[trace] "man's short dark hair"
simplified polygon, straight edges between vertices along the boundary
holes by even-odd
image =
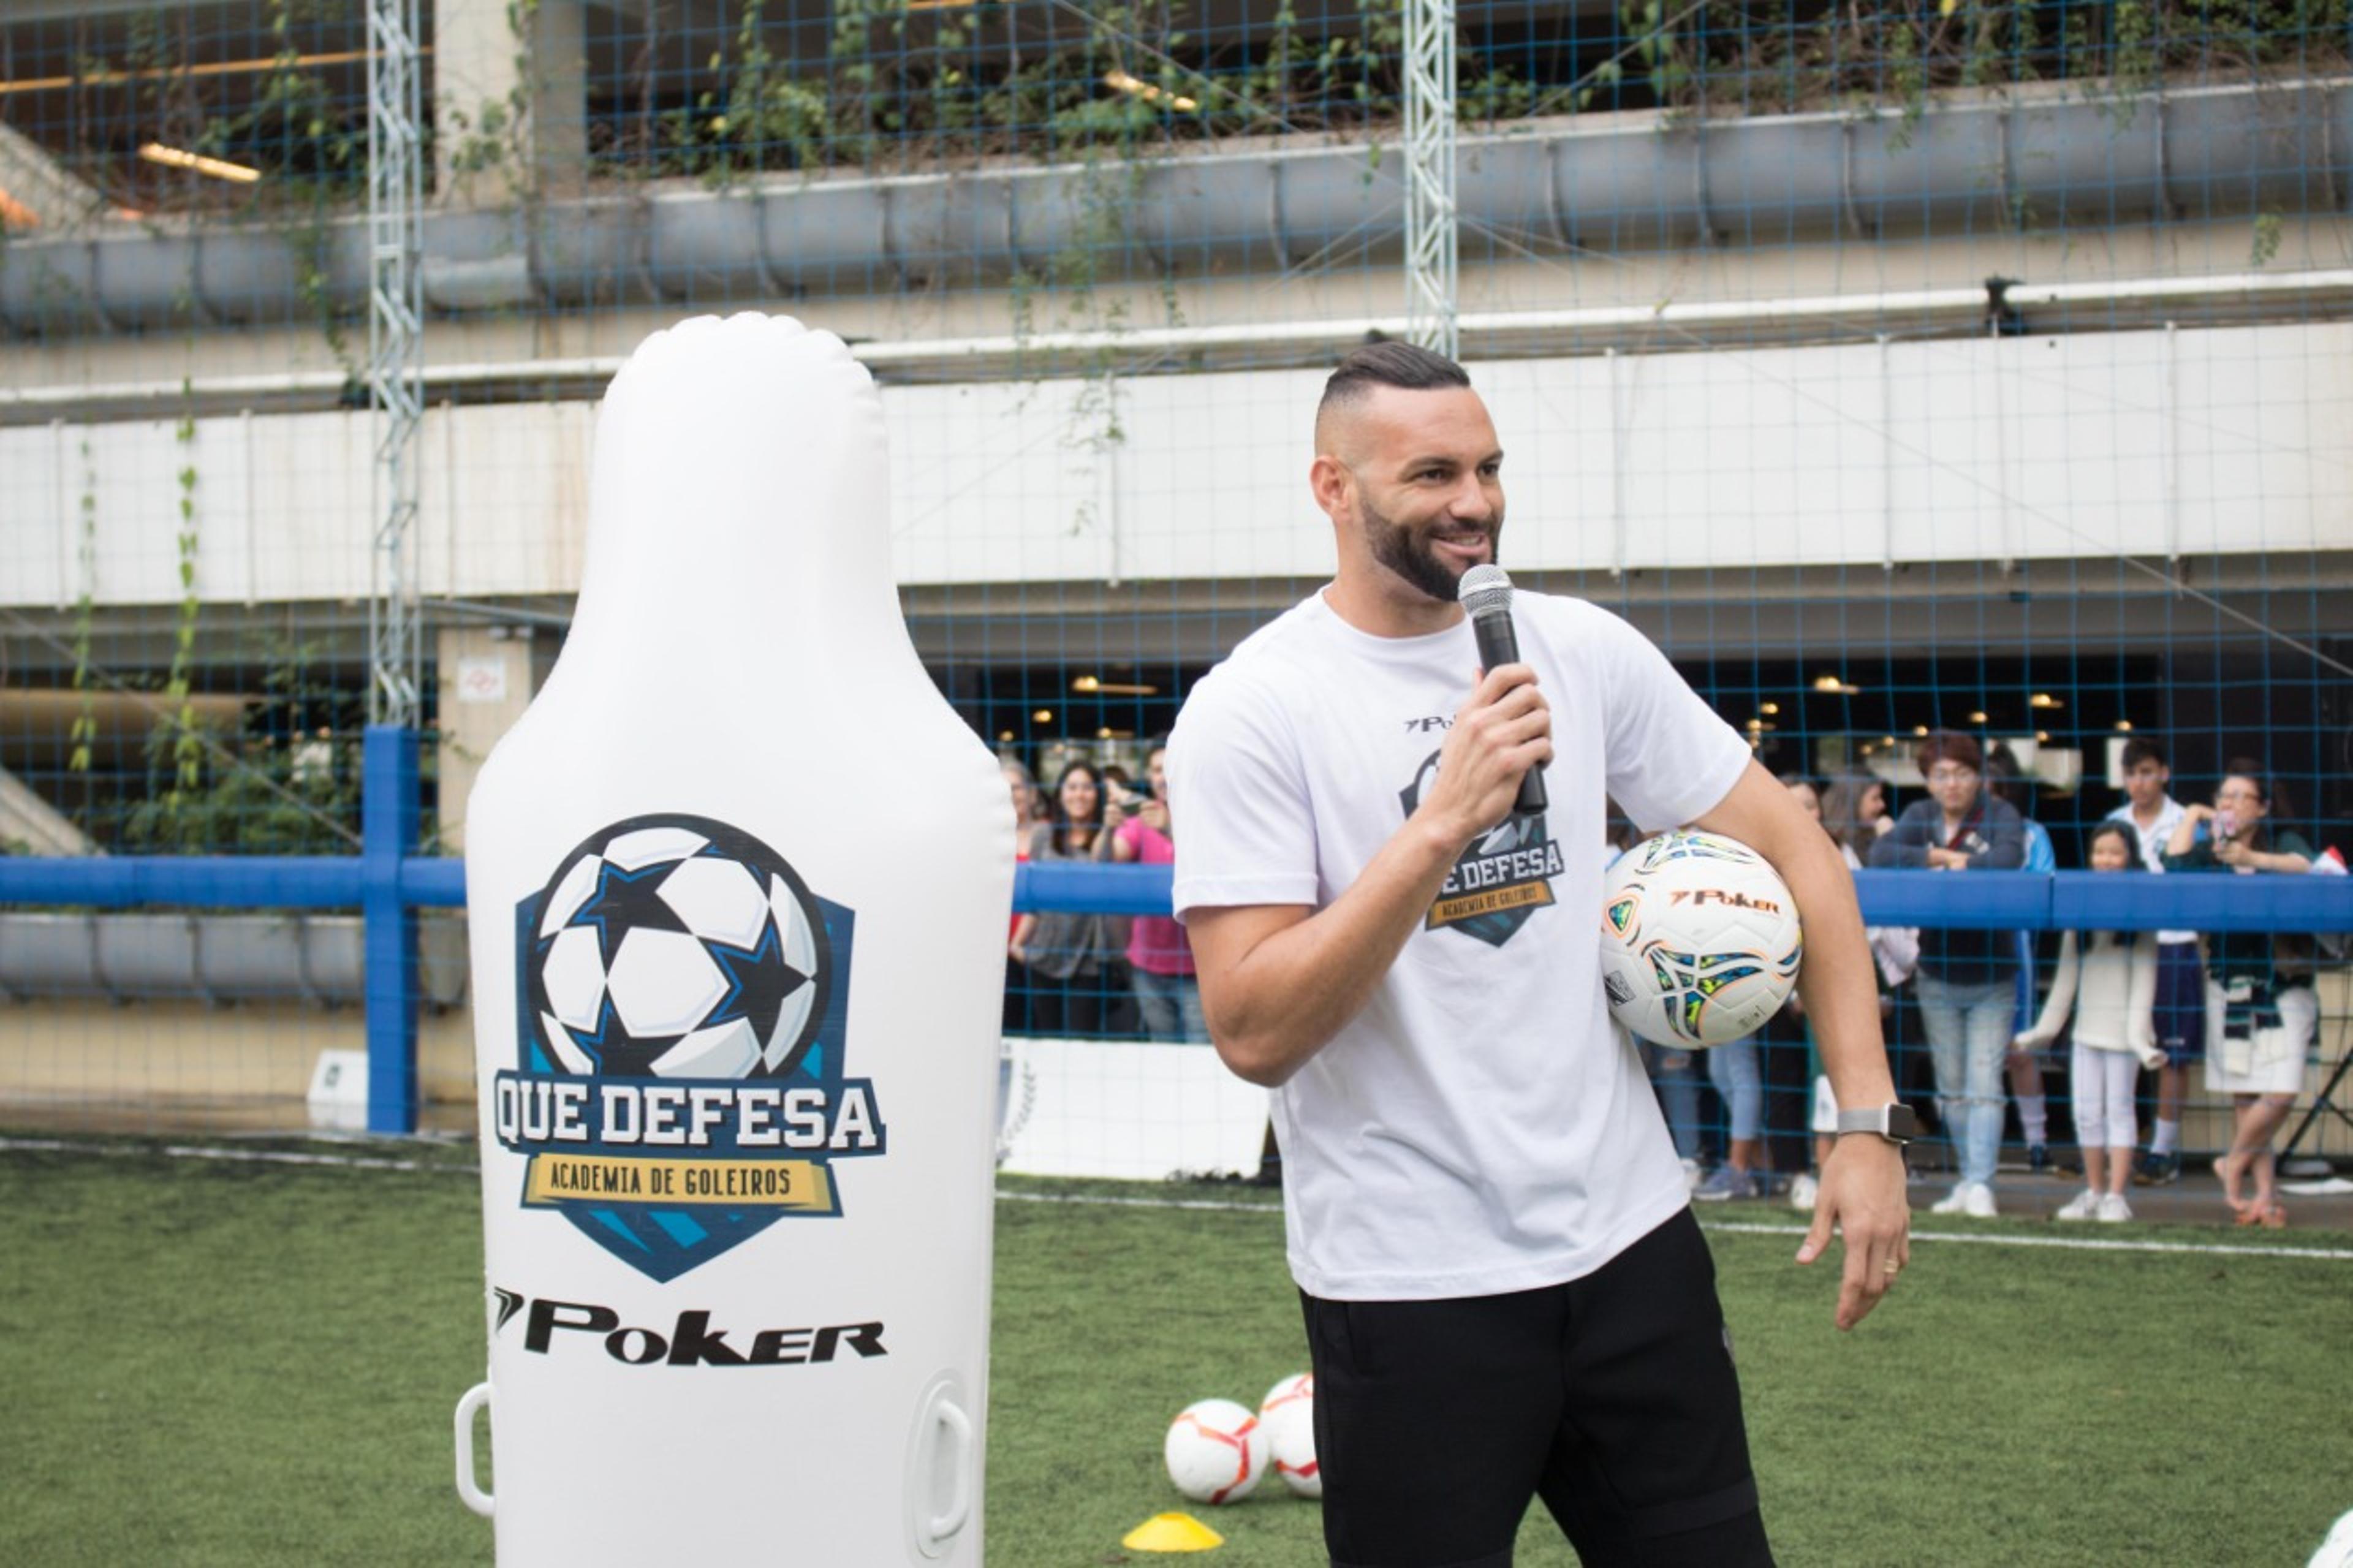
[[[1985,772],[1984,756],[1977,742],[1967,734],[1938,729],[1920,741],[1915,748],[1916,766],[1925,778],[1939,762],[1947,762],[1978,773]]]
[[[2142,737],[2136,737],[2126,742],[2121,753],[2121,766],[2127,772],[2144,762],[2151,762],[2161,767],[2170,767],[2163,746],[2157,740]]]
[[[1431,390],[1472,385],[1467,373],[1453,360],[1403,340],[1383,340],[1358,347],[1346,355],[1327,379],[1317,415],[1334,406],[1355,403],[1364,398],[1376,384],[1408,390]]]

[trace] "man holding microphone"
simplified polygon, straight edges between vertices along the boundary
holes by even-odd
[[[1909,1250],[1900,1138],[1867,950],[1849,875],[1833,845],[1640,633],[1582,601],[1525,595],[1514,610],[1520,660],[1484,670],[1457,590],[1467,569],[1493,563],[1504,518],[1501,448],[1483,404],[1453,362],[1400,342],[1358,349],[1331,376],[1317,412],[1311,489],[1335,531],[1335,579],[1248,639],[1193,692],[1169,744],[1170,799],[1186,819],[1174,882],[1216,1047],[1237,1074],[1271,1088],[1284,1165],[1289,1256],[1311,1340],[1328,1552],[1346,1568],[1505,1564],[1528,1501],[1540,1496],[1587,1563],[1769,1563],[1728,1339],[1680,1166],[1634,1051],[1610,1026],[1599,984],[1598,926],[1606,793],[1649,831],[1689,823],[1746,842],[1777,866],[1797,898],[1808,945],[1801,987],[1845,1124],[1798,1260],[1811,1263],[1839,1228],[1846,1247],[1835,1321],[1852,1328],[1895,1280]],[[1546,785],[1540,811],[1514,809],[1534,768]]]

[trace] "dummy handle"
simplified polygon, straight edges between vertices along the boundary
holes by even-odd
[[[972,1520],[979,1488],[975,1418],[963,1407],[961,1382],[951,1370],[934,1377],[917,1402],[906,1451],[904,1521],[910,1544],[921,1559],[941,1559],[952,1554],[956,1537]]]
[[[482,1490],[476,1480],[473,1431],[475,1414],[491,1406],[493,1392],[492,1385],[486,1381],[469,1389],[456,1405],[454,1417],[456,1490],[464,1505],[476,1514],[489,1519],[494,1512],[494,1496]]]
[[[933,1538],[944,1539],[959,1532],[968,1520],[972,1501],[973,1426],[969,1415],[955,1403],[944,1397],[934,1407],[935,1420],[949,1435],[948,1439],[954,1446],[952,1457],[953,1489],[945,1510],[927,1521]]]

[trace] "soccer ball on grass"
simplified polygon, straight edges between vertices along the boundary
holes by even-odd
[[[1222,1504],[1239,1501],[1254,1489],[1267,1467],[1269,1453],[1267,1432],[1257,1417],[1239,1403],[1223,1399],[1203,1399],[1186,1407],[1173,1421],[1165,1438],[1164,1458],[1170,1479],[1183,1495],[1196,1501]]]
[[[1313,1499],[1322,1496],[1320,1468],[1316,1455],[1314,1425],[1314,1378],[1304,1372],[1281,1380],[1269,1390],[1260,1405],[1259,1421],[1268,1435],[1271,1467],[1293,1494]]]

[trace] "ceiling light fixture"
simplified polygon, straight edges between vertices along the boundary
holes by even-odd
[[[15,93],[100,86],[164,78],[195,78],[269,72],[289,68],[366,62],[370,53],[364,48],[300,56],[290,60],[279,56],[225,61],[201,62],[168,67],[116,69],[101,67],[82,74],[0,81],[0,96]],[[420,46],[416,51],[420,57],[433,54],[432,46]]]
[[[142,160],[234,183],[249,184],[259,181],[262,176],[259,169],[217,159],[152,142],[140,146],[138,154]]]
[[[1073,691],[1087,694],[1142,697],[1152,697],[1159,694],[1159,689],[1154,685],[1106,682],[1092,675],[1082,675],[1074,678],[1071,685]]]

